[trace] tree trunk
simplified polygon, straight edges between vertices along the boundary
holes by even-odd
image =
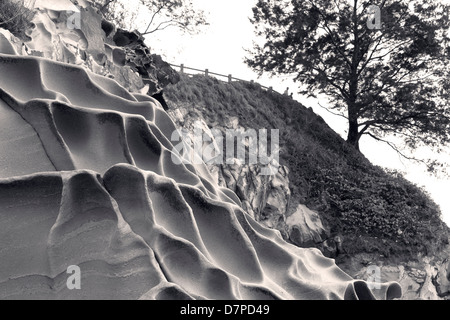
[[[349,124],[348,131],[347,142],[351,145],[357,150],[359,151],[359,142],[361,135],[359,131],[358,112],[358,107],[356,103],[356,88],[357,86],[356,81],[351,81],[351,100],[347,103],[348,113],[348,126]]]
[[[360,140],[359,128],[357,119],[351,119],[353,120],[349,120],[349,128],[348,132],[347,143],[348,143],[354,147],[355,149],[359,151],[359,138]]]
[[[359,47],[358,24],[358,18],[357,14],[358,0],[354,0],[353,9],[353,31],[354,37],[353,44],[354,48],[352,56],[352,61],[350,70],[349,99],[347,102],[349,127],[347,141],[352,146],[359,151],[359,140],[361,136],[359,133],[358,114],[359,109],[357,104],[358,80],[358,75],[357,73],[359,61],[358,60]]]

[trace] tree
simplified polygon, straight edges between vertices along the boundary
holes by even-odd
[[[130,29],[135,29],[140,30],[143,35],[151,34],[172,27],[177,28],[182,31],[191,34],[198,33],[202,26],[208,25],[204,11],[195,9],[192,2],[188,0],[137,0],[133,1],[117,0],[93,0],[94,5],[97,6],[107,19],[115,23],[120,27]],[[146,22],[146,28],[144,29],[136,25],[137,18],[147,14],[149,18]]]
[[[450,85],[449,63],[450,57],[447,43],[449,35],[449,6],[432,0],[401,1],[389,0],[372,1],[360,0],[259,0],[254,8],[251,22],[255,25],[256,35],[264,38],[264,44],[255,43],[245,63],[261,74],[266,71],[273,75],[282,74],[292,74],[302,87],[300,93],[312,96],[326,95],[331,103],[328,111],[348,119],[348,131],[347,142],[359,150],[359,141],[364,134],[378,140],[386,142],[398,152],[406,157],[396,145],[385,139],[389,135],[399,135],[412,150],[422,145],[430,146],[439,149],[450,141],[449,89]]]

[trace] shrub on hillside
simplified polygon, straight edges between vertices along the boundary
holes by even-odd
[[[16,36],[23,39],[26,38],[25,31],[30,26],[33,15],[32,10],[28,9],[27,6],[32,8],[33,0],[28,0],[26,3],[26,0],[2,0],[0,3],[0,27],[8,30]]]
[[[446,242],[448,236],[447,228],[440,218],[440,211],[438,207],[429,197],[427,193],[408,181],[399,173],[394,171],[386,172],[377,172],[353,171],[357,178],[350,178],[351,174],[333,172],[325,168],[322,177],[315,186],[315,188],[324,188],[329,196],[331,202],[336,205],[335,214],[341,222],[341,231],[345,234],[350,235],[354,238],[361,237],[373,237],[386,240],[378,245],[378,251],[389,251],[395,242],[397,248],[393,252],[400,248],[407,249],[405,253],[415,254],[419,253],[432,254],[440,249]],[[362,251],[363,248],[357,248],[358,242],[348,243],[354,252]]]

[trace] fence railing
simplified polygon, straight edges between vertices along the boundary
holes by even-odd
[[[190,75],[199,74],[203,74],[206,76],[213,76],[217,78],[218,78],[218,80],[230,83],[234,81],[244,82],[249,83],[255,83],[254,79],[250,81],[234,77],[230,74],[226,75],[213,72],[212,73],[209,69],[205,69],[203,70],[185,66],[184,64],[177,65],[169,63],[170,66],[177,68],[179,68],[179,72],[185,74]],[[281,95],[282,94],[274,90],[272,86],[268,87],[261,85],[259,85],[262,89],[271,92],[276,93]],[[286,91],[283,95],[287,95]],[[221,79],[221,78],[225,78],[226,80]],[[192,72],[188,72],[190,71],[194,71],[194,73]],[[292,99],[292,95],[291,93],[291,97]]]

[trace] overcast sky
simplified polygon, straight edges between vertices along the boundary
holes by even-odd
[[[279,77],[271,79],[266,76],[259,78],[243,62],[246,53],[244,49],[251,49],[254,38],[253,27],[249,21],[252,14],[252,8],[257,0],[193,0],[196,7],[205,10],[208,14],[210,25],[202,34],[194,36],[185,35],[181,36],[174,30],[166,30],[148,37],[146,41],[154,53],[162,54],[168,62],[178,65],[182,63],[186,66],[201,69],[208,69],[213,72],[224,74],[231,74],[235,77],[248,80],[255,80],[266,86],[273,86],[276,91],[283,92],[289,86],[291,90],[295,90],[296,85],[286,77]],[[361,142],[361,150],[373,163],[381,166],[400,170],[406,173],[406,177],[418,185],[424,187],[441,207],[446,223],[450,226],[450,181],[429,176],[422,167],[403,160],[389,147],[369,138],[364,138]],[[294,97],[308,107],[312,107],[317,114],[321,115],[332,128],[344,137],[346,124],[344,119],[331,115],[318,106],[318,101],[312,99],[308,100],[294,93]],[[446,158],[449,164],[450,157],[447,153]],[[429,151],[423,150],[425,156]],[[322,106],[327,102],[321,101]]]

